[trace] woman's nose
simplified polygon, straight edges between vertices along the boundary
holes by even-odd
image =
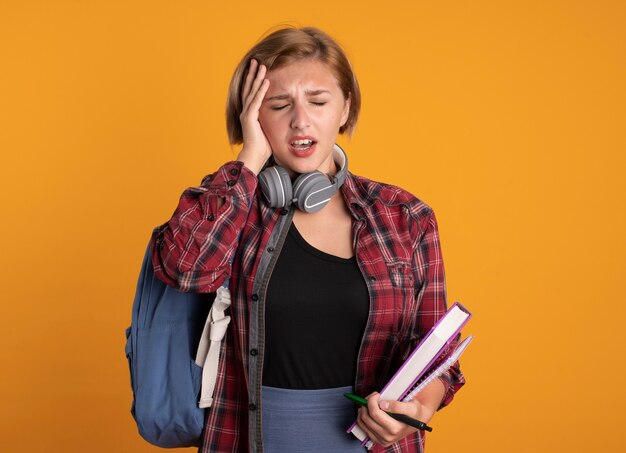
[[[304,129],[310,125],[310,121],[305,107],[300,104],[294,104],[294,108],[292,110],[291,127],[295,129],[300,129],[300,130]]]

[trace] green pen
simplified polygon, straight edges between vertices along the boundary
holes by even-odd
[[[426,425],[425,423],[407,416],[408,415],[386,412],[390,416],[395,419],[408,425],[416,428],[420,430],[424,430],[430,432],[432,431],[432,428]],[[344,393],[344,396],[355,403],[365,407],[367,406],[367,400],[356,395],[349,393]]]

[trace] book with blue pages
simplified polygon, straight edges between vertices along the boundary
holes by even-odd
[[[380,400],[410,401],[429,384],[456,363],[473,338],[471,335],[457,345],[455,349],[443,358],[444,353],[448,352],[448,346],[454,340],[471,317],[471,313],[467,309],[457,302],[451,307],[422,340],[395,374],[380,392]],[[346,431],[355,435],[369,450],[373,445],[365,433],[355,422]]]

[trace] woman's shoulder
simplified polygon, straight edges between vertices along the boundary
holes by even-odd
[[[422,219],[433,215],[433,211],[431,207],[419,198],[408,191],[398,186],[382,182],[372,180],[368,178],[348,173],[346,180],[346,188],[345,192],[350,202],[355,202],[363,207],[371,209],[400,209],[407,212],[410,216],[416,219]]]

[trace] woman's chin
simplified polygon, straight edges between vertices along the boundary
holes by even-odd
[[[285,167],[289,173],[293,175],[296,174],[302,174],[311,173],[318,170],[317,166],[313,164],[298,163],[298,164],[290,166]]]
[[[292,157],[282,160],[274,159],[277,165],[281,166],[285,169],[293,176],[297,174],[309,173],[318,170],[320,164],[315,159],[309,158],[297,158]]]

